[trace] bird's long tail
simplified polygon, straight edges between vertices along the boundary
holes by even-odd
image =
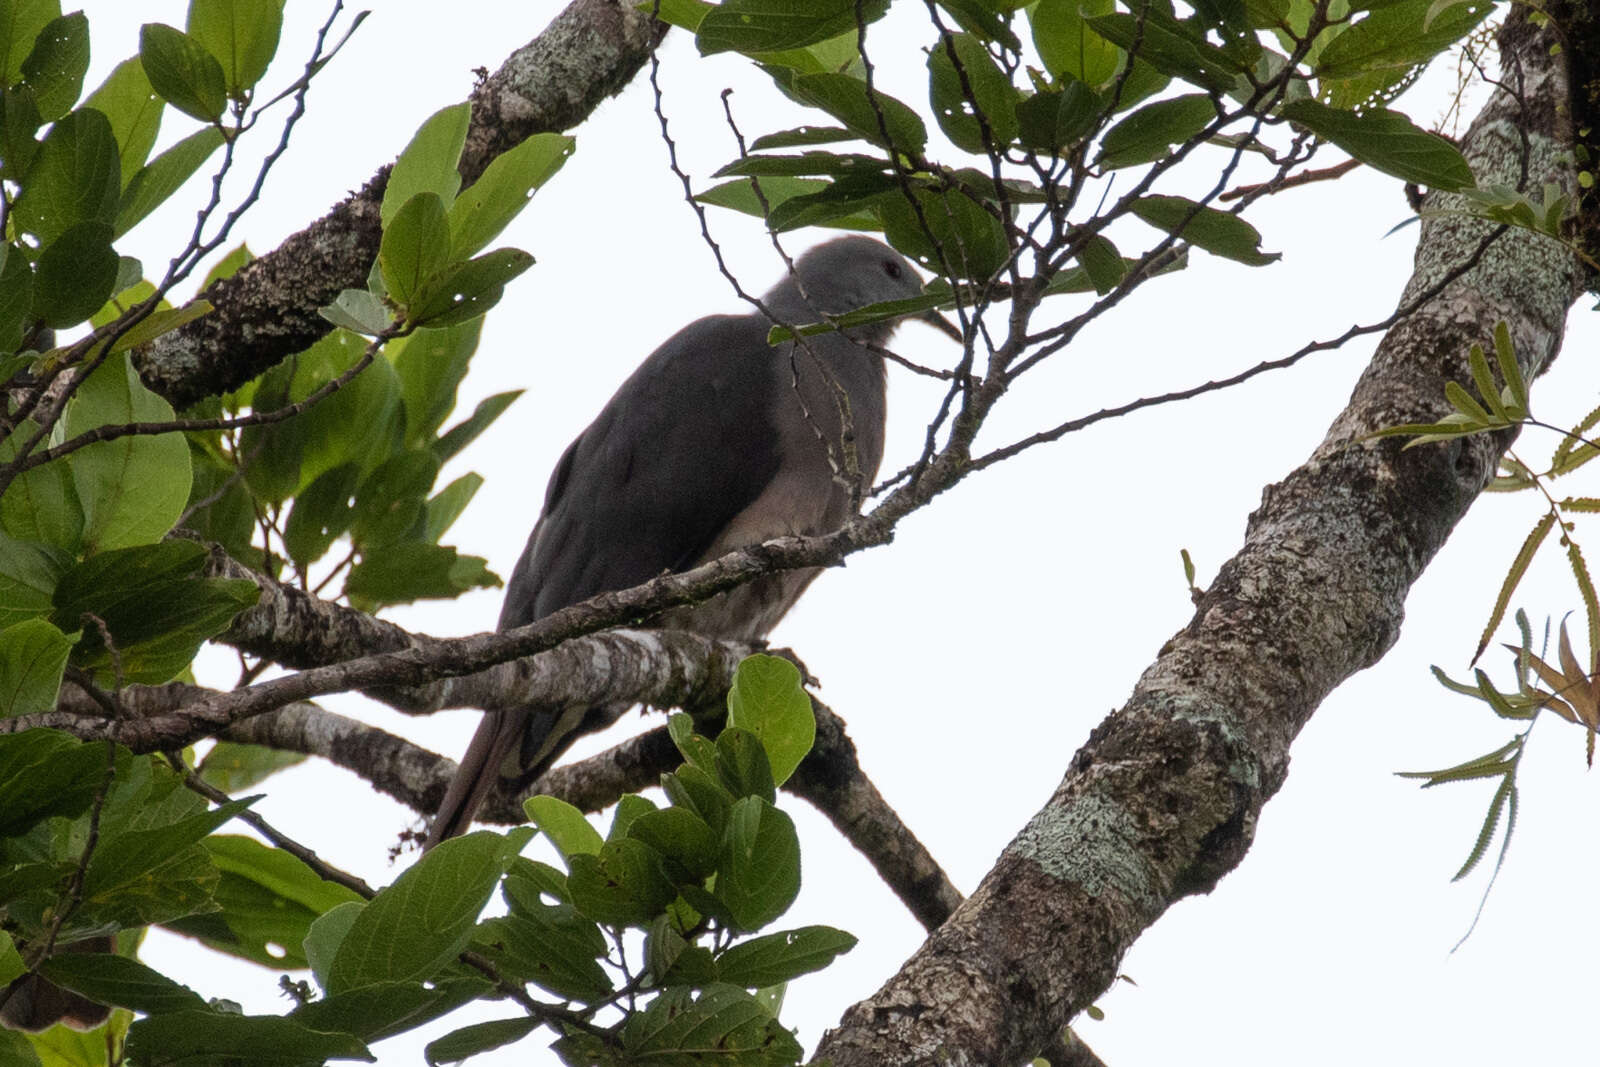
[[[526,709],[485,713],[440,804],[425,841],[424,850],[430,849],[442,841],[462,833],[470,824],[477,811],[496,784],[507,756],[520,745],[530,717]]]
[[[465,831],[482,804],[503,776],[509,787],[520,789],[540,778],[580,735],[602,729],[616,721],[631,704],[553,710],[524,708],[486,713],[462,758],[456,775],[447,789],[424,844],[425,850]],[[518,758],[506,766],[514,751]]]

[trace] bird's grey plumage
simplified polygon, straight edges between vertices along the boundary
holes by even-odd
[[[771,320],[759,311],[744,315],[713,315],[690,324],[659,347],[623,384],[590,426],[565,450],[549,482],[541,516],[510,579],[499,623],[501,630],[520,626],[602,592],[632,587],[666,571],[683,571],[733,549],[783,535],[830,532],[848,519],[858,491],[869,485],[882,459],[885,411],[884,360],[866,346],[886,342],[896,324],[882,323],[775,346],[766,344]],[[485,714],[429,832],[428,846],[464,830],[499,776],[524,784],[542,774],[576,737],[615,718],[604,709],[523,709]],[[920,293],[921,279],[902,257],[875,239],[855,236],[833,240],[801,256],[793,273],[761,298],[774,319],[793,325]],[[651,624],[693,630],[713,637],[749,640],[765,636],[819,572],[806,569],[765,576],[701,604],[666,611]]]

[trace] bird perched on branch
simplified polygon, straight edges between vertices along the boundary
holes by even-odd
[[[550,480],[542,512],[507,587],[498,628],[513,629],[600,593],[632,587],[665,572],[686,570],[736,549],[780,536],[828,533],[845,523],[879,469],[884,444],[885,367],[874,347],[886,343],[898,323],[887,321],[770,346],[766,338],[774,322],[798,325],[922,293],[922,281],[906,259],[875,239],[852,235],[830,241],[800,256],[791,274],[760,298],[765,311],[699,318],[666,341],[625,381],[591,425],[564,451]],[[441,804],[425,848],[463,831],[498,779],[517,789],[539,777],[577,737],[614,720],[612,709],[519,709],[486,713]],[[650,625],[691,630],[717,639],[750,640],[764,638],[820,571],[814,568],[768,574],[699,604],[662,612]],[[960,339],[954,327],[932,311],[920,316]]]

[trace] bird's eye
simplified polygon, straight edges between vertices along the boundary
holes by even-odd
[[[891,278],[898,279],[902,276],[902,267],[898,262],[887,259],[883,261],[883,265],[886,272]]]

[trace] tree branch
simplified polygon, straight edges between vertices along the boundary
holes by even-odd
[[[1266,493],[1246,532],[1246,543],[1200,600],[1193,622],[1165,645],[1125,706],[1096,728],[1051,799],[1013,841],[973,895],[876,994],[850,1009],[815,1054],[838,1067],[927,1063],[932,1048],[949,1064],[1011,1064],[1031,1056],[1110,984],[1126,948],[1178,898],[1209,891],[1245,855],[1262,806],[1285,781],[1289,744],[1325,696],[1346,677],[1378,660],[1397,638],[1405,594],[1493,473],[1509,435],[1481,436],[1409,450],[1367,437],[1381,426],[1434,420],[1448,410],[1441,392],[1445,377],[1467,380],[1466,354],[1472,343],[1489,343],[1496,322],[1504,319],[1530,378],[1549,365],[1559,348],[1567,308],[1580,290],[1580,264],[1560,243],[1515,230],[1481,264],[1387,334],[1349,403],[1309,462]],[[1469,132],[1463,149],[1480,182],[1575,190],[1566,80],[1549,30],[1535,30],[1517,7],[1501,37],[1509,83],[1523,98],[1498,90]],[[1406,298],[1423,291],[1478,242],[1488,225],[1465,215],[1462,198],[1433,195]]]
[[[137,351],[134,361],[145,384],[179,408],[239,386],[291,354],[305,349],[333,328],[316,312],[345,288],[363,288],[380,240],[379,211],[390,168],[386,164],[357,192],[274,250],[206,290],[214,311]],[[636,10],[630,0],[573,0],[538,37],[514,53],[472,93],[472,120],[459,168],[466,184],[480,175],[494,157],[533,134],[565,130],[582,121],[605,98],[616,93],[632,79],[664,35],[667,26]]]

